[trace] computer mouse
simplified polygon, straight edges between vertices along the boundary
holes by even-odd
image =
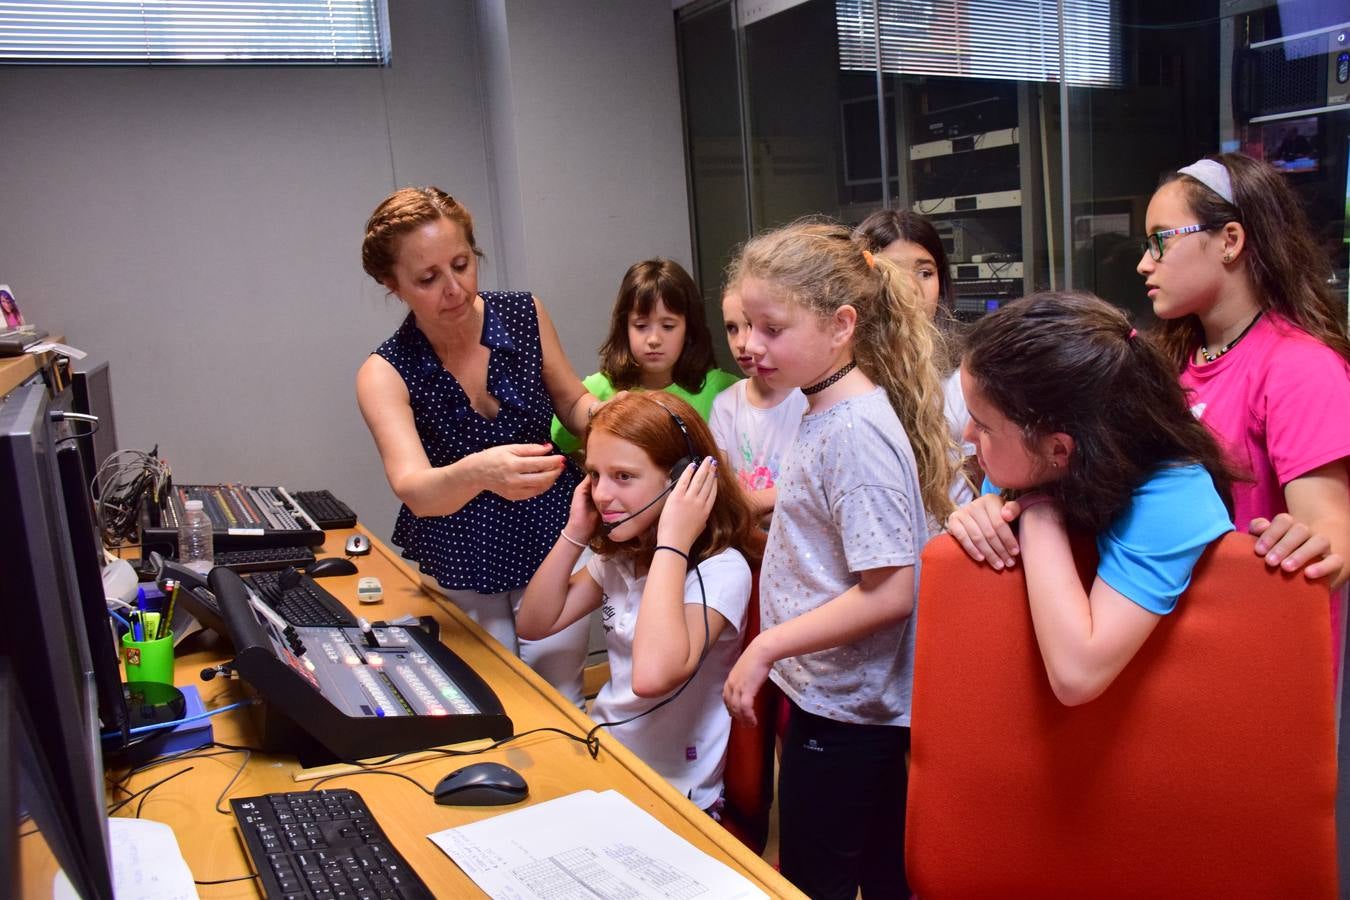
[[[528,785],[519,773],[507,766],[494,762],[478,762],[452,772],[439,781],[434,790],[436,803],[442,805],[483,806],[504,805],[520,802],[528,797]]]
[[[355,534],[348,538],[345,544],[345,553],[349,556],[358,556],[368,554],[371,548],[369,541],[363,534]]]
[[[317,560],[306,567],[306,574],[313,578],[321,578],[325,577],[355,575],[358,570],[356,565],[348,559],[337,557],[330,557]]]

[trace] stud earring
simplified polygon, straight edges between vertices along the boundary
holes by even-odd
[[[1222,260],[1226,263],[1232,263],[1233,258],[1231,253],[1225,253]]]

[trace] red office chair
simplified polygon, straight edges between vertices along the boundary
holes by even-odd
[[[771,681],[766,681],[755,702],[756,726],[749,727],[733,720],[728,745],[724,781],[725,802],[722,814],[722,825],[758,855],[763,852],[767,836],[770,810],[773,797],[775,713],[781,692]],[[753,578],[743,648],[760,632],[758,565],[752,565]]]
[[[1338,891],[1334,810],[1336,771],[1327,590],[1302,578],[1270,571],[1253,551],[1253,537],[1230,533],[1206,551],[1174,613],[1163,618],[1134,659],[1102,696],[1076,709],[1060,705],[1049,686],[1033,632],[1020,568],[1002,574],[971,561],[950,536],[933,540],[923,554],[916,653],[906,852],[910,883],[924,900],[952,897],[1334,897]],[[1074,552],[1085,580],[1095,572],[1095,551],[1088,542]]]

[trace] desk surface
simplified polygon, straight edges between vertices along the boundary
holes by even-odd
[[[38,370],[39,364],[46,365],[46,359],[50,354],[38,355],[28,353],[18,356],[0,358],[0,396],[7,394],[22,383],[30,376]],[[54,337],[47,339],[54,340],[60,340]]]
[[[428,787],[465,762],[493,759],[518,769],[528,781],[531,793],[525,804],[503,808],[460,808],[440,806],[400,778],[360,774],[332,779],[322,787],[348,787],[360,792],[394,845],[438,896],[480,896],[476,886],[444,853],[427,839],[427,834],[584,789],[616,789],[690,843],[742,873],[771,897],[800,896],[777,872],[697,808],[612,737],[602,733],[600,755],[592,760],[583,745],[554,734],[535,735],[467,760],[440,758],[404,764],[394,768]],[[357,577],[374,574],[384,583],[384,602],[358,609],[367,618],[393,619],[405,613],[434,615],[442,627],[441,640],[466,661],[494,688],[518,732],[548,725],[583,735],[594,724],[520,661],[487,636],[457,608],[422,591],[411,567],[380,541],[372,538],[373,553],[357,559],[358,575],[322,579],[321,585],[355,609]],[[133,792],[190,765],[196,768],[149,793],[140,815],[172,825],[192,875],[200,880],[224,879],[252,873],[230,815],[219,814],[211,806],[239,767],[241,755],[231,754],[163,765],[132,777],[128,785]],[[230,646],[206,633],[184,640],[176,666],[176,683],[197,685],[209,709],[241,700],[245,693],[238,681],[199,681],[199,670],[227,658]],[[294,759],[255,753],[228,794],[232,797],[308,789],[309,783],[293,780],[299,768]],[[213,718],[216,741],[255,746],[258,740],[244,709]],[[200,887],[203,898],[257,897],[259,884],[254,880]],[[321,555],[339,555],[349,531],[330,531]],[[131,814],[134,802],[119,814]]]

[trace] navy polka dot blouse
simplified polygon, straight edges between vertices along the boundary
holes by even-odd
[[[537,313],[529,292],[479,292],[485,304],[481,343],[490,350],[486,387],[501,405],[496,418],[486,419],[472,408],[467,394],[443,365],[410,313],[396,333],[374,351],[396,368],[408,388],[417,431],[432,467],[446,466],[470,454],[507,443],[549,443],[553,405],[542,378],[542,356]],[[405,506],[400,508],[392,540],[406,556],[448,589],[493,593],[524,587],[554,544],[567,518],[572,491],[581,478],[572,462],[547,493],[527,500],[511,501],[485,490],[458,511],[448,516],[417,517]]]

